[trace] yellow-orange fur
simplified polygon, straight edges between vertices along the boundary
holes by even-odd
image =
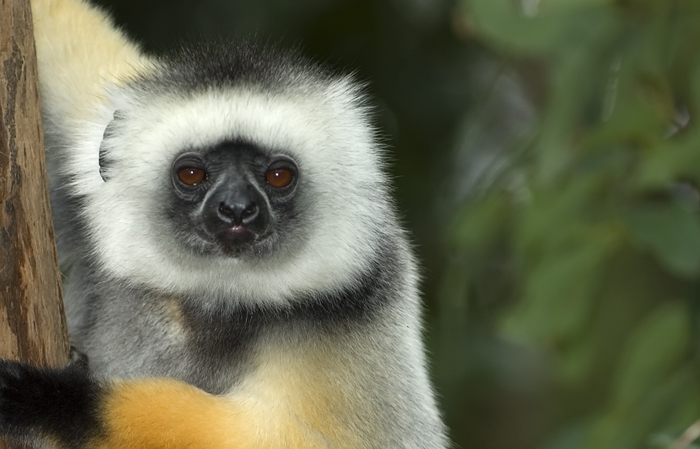
[[[105,87],[109,83],[116,84],[148,69],[150,62],[139,50],[136,46],[126,39],[121,32],[115,29],[110,19],[98,9],[81,0],[35,0],[31,1],[40,77],[42,100],[63,109],[59,113],[69,120],[90,118],[96,104],[102,101]],[[61,36],[60,45],[54,45],[56,36]]]
[[[299,357],[299,353],[270,351],[258,358],[258,370],[235,391],[226,396],[213,396],[187,384],[167,378],[121,381],[113,384],[104,403],[102,418],[107,430],[107,438],[94,443],[94,447],[100,449],[169,449],[182,448],[201,449],[246,448],[353,448],[362,447],[350,423],[354,417],[346,413],[352,411],[353,399],[342,387],[343,378],[333,378],[333,365],[338,363],[338,373],[344,373],[340,365],[343,361],[322,350]],[[348,417],[347,422],[340,422],[339,417]]]

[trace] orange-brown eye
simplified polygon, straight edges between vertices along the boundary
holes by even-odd
[[[293,178],[293,174],[291,170],[285,169],[271,169],[266,174],[266,179],[269,184],[274,187],[279,188],[286,187],[292,182]]]
[[[186,167],[178,170],[177,175],[180,181],[187,185],[193,186],[199,184],[205,178],[206,174],[204,170],[197,168],[190,167]]]

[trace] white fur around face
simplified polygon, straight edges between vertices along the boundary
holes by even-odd
[[[355,87],[343,80],[315,91],[270,93],[248,88],[223,91],[212,90],[185,98],[176,95],[135,100],[132,92],[112,91],[112,106],[101,113],[102,125],[83,126],[85,133],[68,166],[77,175],[72,188],[88,198],[85,216],[98,259],[103,268],[119,277],[165,292],[241,298],[259,301],[283,302],[294,293],[325,290],[339,286],[367,264],[376,249],[379,231],[392,218],[376,142],[364,110],[358,104]],[[293,155],[300,167],[300,175],[311,181],[304,184],[312,200],[311,209],[301,213],[311,214],[311,229],[299,230],[308,236],[300,251],[290,255],[255,263],[227,257],[197,257],[179,250],[174,240],[153,217],[164,188],[171,188],[170,169],[173,157],[183,150],[209,147],[233,139],[246,140],[267,148]],[[109,142],[110,171],[107,183],[99,176],[98,155],[104,130],[115,108],[121,116]]]

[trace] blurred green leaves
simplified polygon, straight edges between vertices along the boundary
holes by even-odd
[[[505,50],[517,54],[525,52],[552,53],[567,53],[579,44],[581,39],[588,35],[599,34],[611,26],[610,21],[615,19],[614,15],[609,14],[610,2],[605,0],[584,0],[542,1],[526,0],[518,2],[512,1],[477,1],[467,2],[469,14],[478,28],[481,35],[491,43],[501,46]]]
[[[611,403],[618,414],[632,413],[640,398],[644,398],[683,362],[689,339],[687,312],[678,301],[659,306],[636,325],[625,344],[611,384]]]
[[[633,241],[654,254],[658,259],[670,272],[691,278],[696,278],[700,272],[700,218],[697,207],[691,208],[685,205],[674,202],[668,205],[640,206],[627,213],[627,221]]]
[[[700,264],[700,207],[697,187],[700,183],[700,129],[695,122],[700,110],[700,5],[693,0],[668,0],[462,0],[459,11],[474,26],[476,38],[515,68],[530,60],[545,68],[546,87],[533,134],[534,141],[525,154],[513,159],[513,176],[523,179],[526,195],[515,196],[506,179],[467,199],[451,234],[450,246],[459,254],[467,285],[512,284],[508,297],[485,298],[495,309],[493,339],[512,342],[549,359],[550,386],[558,393],[550,405],[533,411],[549,423],[536,442],[521,446],[566,449],[626,449],[658,447],[661,440],[669,442],[700,416],[700,366],[697,353]],[[508,268],[485,280],[478,264],[484,261]]]

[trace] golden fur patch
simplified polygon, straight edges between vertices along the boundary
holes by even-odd
[[[92,445],[99,449],[152,449],[287,448],[291,449],[362,448],[372,433],[369,428],[358,429],[358,419],[372,422],[372,416],[359,416],[357,412],[371,413],[371,407],[363,407],[361,395],[353,394],[348,389],[356,389],[359,379],[349,379],[353,372],[335,352],[326,352],[320,344],[315,350],[287,351],[275,349],[265,351],[256,358],[257,369],[233,392],[225,396],[214,396],[182,382],[166,378],[125,381],[114,383],[105,401],[102,416],[108,431],[107,438]]]

